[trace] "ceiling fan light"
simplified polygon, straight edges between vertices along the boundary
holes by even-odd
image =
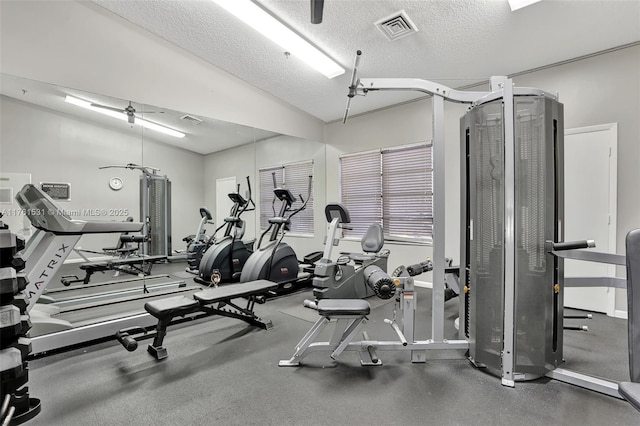
[[[136,116],[132,123],[128,114],[124,112],[119,112],[105,108],[93,106],[92,103],[72,96],[66,95],[65,102],[114,118],[134,124],[138,124],[148,129],[160,132],[178,138],[182,138],[186,135],[183,133],[165,126],[145,120]]]
[[[251,0],[212,0],[217,4],[244,22],[294,56],[298,58],[330,79],[343,74],[346,70],[336,62],[269,13]]]

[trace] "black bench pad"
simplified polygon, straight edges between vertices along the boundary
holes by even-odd
[[[193,296],[196,300],[203,304],[208,304],[223,301],[227,301],[234,298],[253,296],[263,294],[270,290],[278,287],[278,284],[271,281],[263,280],[258,280],[244,283],[224,285],[216,288],[211,288],[195,293]]]
[[[640,411],[640,383],[628,382],[621,382],[619,385],[619,393],[628,401],[638,410]]]
[[[153,316],[160,319],[169,317],[171,318],[182,313],[189,313],[190,311],[199,307],[198,301],[186,296],[179,296],[147,302],[144,306],[146,311],[150,313]]]
[[[360,299],[323,299],[318,302],[318,311],[320,315],[325,317],[334,315],[347,316],[362,316],[370,314],[370,305],[367,301]]]

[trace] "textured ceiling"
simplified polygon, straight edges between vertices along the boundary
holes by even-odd
[[[97,4],[165,40],[326,122],[342,118],[355,50],[364,51],[359,70],[360,77],[410,77],[428,79],[454,88],[485,81],[492,75],[509,75],[640,41],[640,1],[634,0],[546,0],[512,13],[506,0],[325,0],[323,23],[311,25],[309,0],[262,0],[262,4],[283,21],[334,58],[348,71],[331,81],[292,57],[287,57],[281,49],[209,0],[192,1],[156,0],[135,1],[95,0]],[[419,29],[417,33],[392,42],[387,40],[373,23],[403,9]],[[414,93],[381,92],[352,102],[351,113],[358,114],[402,102],[420,96]]]

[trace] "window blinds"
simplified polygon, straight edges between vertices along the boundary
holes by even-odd
[[[300,194],[305,201],[308,195],[309,181],[309,176],[313,175],[313,161],[300,162],[271,167],[259,170],[260,186],[260,221],[261,229],[266,229],[268,226],[268,218],[275,216],[279,213],[281,202],[277,199],[273,202],[275,197],[273,193],[273,175],[275,172],[276,185],[290,190],[296,200],[292,206],[292,210],[299,208],[303,203],[300,198]],[[299,234],[306,234],[313,235],[314,231],[313,198],[313,189],[305,210],[294,216],[291,222],[289,232]]]
[[[423,143],[414,145],[340,156],[341,199],[349,211],[351,218],[353,230],[345,230],[345,236],[362,236],[373,222],[382,224],[386,237],[402,239],[424,239],[432,235],[433,227],[433,203],[432,148],[430,144]]]

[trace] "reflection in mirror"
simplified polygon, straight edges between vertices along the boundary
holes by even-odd
[[[40,188],[44,186],[56,192],[54,198],[61,209],[75,219],[125,220],[128,215],[137,216],[137,204],[122,201],[130,198],[135,199],[137,192],[135,183],[123,174],[115,190],[109,189],[110,178],[118,176],[98,169],[103,166],[111,164],[142,163],[142,132],[139,127],[130,125],[124,120],[117,120],[65,101],[69,95],[87,102],[100,102],[106,105],[118,105],[118,101],[104,97],[98,97],[29,80],[2,75],[2,127],[0,172],[4,175],[8,173],[23,175],[22,179],[12,184],[13,192],[20,191],[22,183],[32,183]],[[113,237],[106,235],[87,235],[82,238],[78,245],[97,248],[113,245]],[[24,215],[20,212],[11,210],[6,219],[11,223],[16,220],[23,221]],[[25,236],[29,236],[29,229],[21,227]],[[79,259],[79,254],[73,253],[70,259]],[[16,205],[7,206],[3,204],[3,208],[16,209]]]
[[[241,183],[240,194],[247,196],[246,176],[256,185],[256,150],[259,141],[279,136],[273,133],[143,104],[127,99],[117,99],[9,76],[2,74],[0,142],[1,208],[5,215],[2,220],[25,239],[32,237],[25,252],[32,255],[26,264],[32,265],[55,247],[39,244],[43,240],[61,241],[54,236],[36,230],[14,199],[26,183],[33,184],[37,194],[45,187],[55,206],[54,215],[63,223],[84,228],[78,235],[64,237],[65,245],[72,247],[65,262],[46,283],[46,294],[33,296],[34,309],[43,311],[42,301],[51,301],[32,329],[34,352],[46,351],[113,335],[113,329],[85,328],[106,317],[117,318],[116,324],[126,324],[132,312],[144,312],[144,302],[179,292],[183,294],[201,288],[185,270],[186,262],[176,262],[186,257],[187,237],[198,232],[203,219],[201,207],[207,206],[212,218],[205,221],[209,238],[229,213],[229,182],[233,180],[234,192]],[[246,212],[246,239],[256,236],[255,212]],[[182,132],[183,137],[158,132],[144,121],[161,125]],[[83,221],[88,221],[96,232],[86,235]],[[154,319],[148,315],[138,326],[152,326]],[[62,339],[59,331],[74,330]],[[144,180],[157,182],[145,189]],[[150,261],[154,256],[163,258],[161,262]],[[166,216],[158,221],[159,211]]]

